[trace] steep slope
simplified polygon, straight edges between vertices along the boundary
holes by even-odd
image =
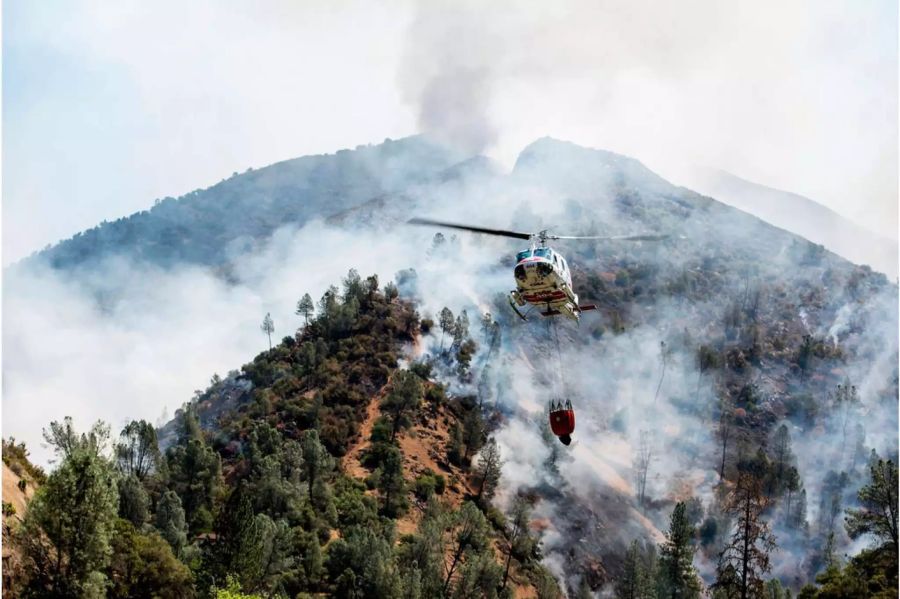
[[[17,530],[25,515],[29,501],[33,498],[37,488],[45,478],[44,472],[30,462],[24,444],[17,444],[12,440],[3,439],[2,496],[3,509],[2,518],[2,534],[3,586],[7,593],[13,586],[12,581],[22,568],[21,555],[12,542],[12,534]]]
[[[312,218],[322,218],[374,198],[424,182],[457,162],[460,156],[421,137],[411,137],[374,146],[360,146],[354,150],[342,150],[332,155],[309,156],[286,161],[231,177],[207,189],[193,191],[177,199],[169,197],[159,200],[148,210],[90,229],[37,254],[24,262],[45,261],[57,270],[92,266],[106,258],[121,256],[162,266],[197,264],[216,267],[223,266],[233,257],[267,238],[279,227],[289,224],[300,225]]]
[[[23,489],[19,486],[22,479],[5,464],[3,465],[2,488],[3,502],[11,505],[13,509],[13,518],[20,519],[24,515],[27,503],[34,492],[34,486],[27,486]],[[6,516],[4,513],[4,526],[6,526]]]
[[[866,264],[892,278],[896,276],[898,269],[898,243],[879,236],[852,222],[819,203],[800,195],[760,185],[721,170],[696,168],[684,181],[689,187],[758,217],[776,226],[792,232],[821,245],[857,264]]]
[[[253,512],[292,527],[295,535],[314,534],[322,541],[328,569],[363,526],[373,531],[395,551],[382,566],[403,574],[400,584],[433,584],[425,577],[437,575],[449,594],[472,584],[498,585],[507,521],[485,501],[475,513],[473,501],[482,489],[471,462],[484,442],[484,416],[472,397],[447,397],[443,386],[430,380],[432,365],[417,362],[409,372],[398,367],[406,346],[423,333],[413,305],[396,297],[396,288],[389,284],[382,293],[374,276],[363,281],[352,271],[345,280],[343,292],[329,291],[320,306],[320,313],[309,325],[222,380],[218,380],[188,404],[158,433],[167,455],[171,488],[179,489],[178,477],[191,446],[208,445],[221,462],[221,485],[198,505],[185,499],[190,530],[210,542],[200,549],[214,557],[223,545],[239,542],[225,523],[237,497],[250,497]],[[301,555],[292,555],[298,568],[273,574],[266,587],[288,593],[326,591],[345,597],[342,569],[327,573],[321,581],[307,582]],[[533,597],[532,582],[543,573],[535,552],[518,550],[508,585],[515,597]],[[421,570],[416,552],[434,533],[446,538],[433,547],[447,562],[460,560],[458,572]],[[474,513],[484,540],[454,550],[452,539],[460,511]],[[354,585],[382,597],[386,587],[362,563],[353,563]],[[396,403],[404,376],[417,389],[401,416]],[[313,470],[309,448],[321,443],[328,453]],[[469,569],[484,567],[483,559],[490,560],[488,580],[475,582]],[[398,478],[388,482],[392,454],[400,456]],[[462,446],[454,446],[454,431],[465,430]],[[236,564],[208,567],[221,576]],[[456,358],[447,353],[439,364],[450,365]],[[409,579],[411,569],[418,571],[421,581]]]

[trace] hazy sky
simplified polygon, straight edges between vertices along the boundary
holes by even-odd
[[[897,6],[895,1],[691,1],[664,3],[648,0],[549,3],[442,4],[438,2],[254,2],[41,2],[6,0],[3,4],[3,256],[4,264],[87,227],[148,207],[154,199],[210,185],[234,172],[309,153],[321,153],[425,130],[511,165],[522,147],[539,136],[550,135],[635,156],[677,181],[678,168],[690,164],[720,167],[751,180],[810,196],[883,235],[897,238]]]

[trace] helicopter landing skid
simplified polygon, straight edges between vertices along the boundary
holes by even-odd
[[[525,315],[520,311],[513,295],[513,293],[509,293],[508,300],[511,307],[517,316],[518,316],[524,321],[528,322],[527,316],[527,312]]]
[[[547,303],[546,309],[540,312],[543,316],[548,317],[563,314],[579,323],[580,321],[580,317],[583,312],[597,309],[596,305],[592,304],[586,304],[578,305],[566,304],[561,308],[555,308],[548,304]]]

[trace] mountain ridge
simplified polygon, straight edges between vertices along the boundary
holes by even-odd
[[[549,137],[540,138],[522,149],[511,172],[504,175],[492,161],[482,156],[464,157],[419,135],[327,154],[304,156],[286,160],[235,176],[202,190],[196,190],[179,197],[158,199],[153,207],[79,233],[15,264],[45,263],[58,270],[77,268],[116,254],[169,267],[181,263],[193,263],[218,268],[226,265],[234,254],[248,249],[250,243],[265,239],[281,225],[301,226],[316,215],[332,222],[342,222],[345,214],[362,209],[370,202],[383,203],[385,197],[414,193],[417,186],[431,182],[448,185],[470,178],[485,182],[507,179],[526,185],[536,184],[578,194],[588,194],[603,187],[638,188],[674,199],[690,188],[681,190],[634,158]],[[553,163],[555,168],[533,171],[532,166]],[[795,235],[790,227],[782,227],[750,212],[764,221]],[[425,166],[411,166],[424,155]],[[337,188],[327,181],[339,181]],[[718,203],[714,195],[706,197]]]
[[[857,264],[866,264],[889,276],[896,277],[898,270],[898,246],[897,242],[876,234],[826,206],[800,194],[778,189],[751,181],[720,169],[695,167],[684,177],[686,185],[760,218],[772,224],[827,247],[836,253]]]
[[[454,163],[446,153],[399,166],[404,173],[426,173],[397,185],[372,181],[370,169],[342,153],[349,170],[328,166],[309,179],[319,187],[307,217],[342,226],[284,227],[270,239],[261,234],[234,264],[235,276],[223,281],[198,268],[177,273],[134,265],[149,301],[123,293],[120,308],[100,313],[94,323],[105,347],[110,328],[125,339],[89,368],[93,382],[121,362],[133,365],[117,388],[114,408],[168,371],[148,367],[155,351],[167,353],[167,365],[227,346],[242,350],[225,368],[253,359],[193,395],[159,436],[167,459],[166,478],[148,489],[181,496],[195,547],[180,558],[193,565],[199,590],[234,573],[246,589],[333,592],[339,596],[395,596],[397,567],[448,565],[428,543],[454,538],[458,527],[495,525],[495,541],[478,540],[478,551],[428,575],[430,588],[483,583],[494,598],[498,570],[487,561],[488,547],[515,546],[506,526],[524,499],[534,511],[517,526],[542,542],[516,554],[533,566],[531,584],[558,598],[557,583],[570,593],[607,590],[627,575],[627,556],[658,545],[663,530],[691,530],[680,537],[694,559],[684,561],[682,574],[696,589],[718,580],[717,560],[733,526],[729,495],[751,476],[772,503],[762,516],[777,534],[782,552],[771,580],[797,591],[827,566],[826,543],[850,552],[854,540],[828,514],[858,508],[869,450],[890,454],[896,443],[896,284],[788,231],[659,177],[635,160],[549,138],[530,146],[511,173],[496,173],[483,158]],[[413,214],[535,231],[550,227],[562,234],[672,233],[660,242],[557,241],[553,249],[567,256],[577,294],[598,306],[578,324],[555,320],[523,322],[507,307],[513,241],[405,226]],[[59,347],[81,331],[66,311],[54,330],[34,331],[30,325],[53,314],[75,289],[55,286],[49,312],[26,313],[32,302],[21,303],[11,338],[18,342],[17,402],[49,400],[27,383],[50,380],[50,394],[67,388],[58,373],[74,370]],[[404,506],[449,485],[463,466],[478,468],[493,444],[507,464],[450,495],[480,497],[487,479],[497,498],[444,521],[439,510],[417,521],[395,521]],[[258,574],[241,556],[261,530],[274,542],[288,527],[295,542],[282,558],[295,561],[289,578]],[[549,432],[544,405],[559,397],[571,399],[579,415],[574,444],[566,449]],[[262,315],[289,333],[276,343],[258,333]],[[156,338],[184,328],[192,344],[155,345]],[[433,472],[415,471],[409,457],[425,450]],[[267,226],[299,199],[286,192]],[[326,484],[302,466],[328,463]],[[120,284],[100,262],[92,278]],[[333,466],[339,458],[359,477],[352,481]],[[128,336],[133,322],[150,335]],[[178,314],[176,329],[157,329]],[[133,372],[149,371],[153,378],[133,379]],[[134,535],[125,525],[120,543]],[[191,395],[177,391],[179,405]]]

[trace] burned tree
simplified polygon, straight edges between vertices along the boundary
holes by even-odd
[[[649,439],[649,431],[642,430],[639,434],[639,442],[637,451],[634,460],[635,489],[639,507],[643,507],[645,499],[647,477],[652,456],[652,451]]]
[[[768,523],[762,521],[760,517],[767,504],[767,500],[763,495],[759,478],[752,473],[744,471],[739,473],[735,487],[730,494],[726,502],[725,511],[736,518],[735,528],[730,541],[720,553],[717,569],[717,579],[713,587],[724,592],[726,597],[739,597],[743,599],[762,596],[765,582],[761,577],[771,569],[769,555],[776,547],[774,538],[769,529]]]
[[[728,442],[732,432],[733,417],[723,404],[720,416],[718,432],[722,442],[722,448],[720,465],[719,470],[719,481],[724,480],[724,472],[726,461]]]
[[[274,331],[274,323],[271,317],[270,313],[267,313],[260,327],[261,331],[268,335],[267,336],[269,345],[269,350],[272,350],[271,336]]]
[[[844,384],[838,384],[832,397],[833,401],[833,407],[840,414],[841,437],[841,443],[839,457],[841,467],[843,467],[846,445],[848,430],[849,425],[856,411],[860,404],[859,396],[856,387],[847,380]]]
[[[697,381],[697,386],[695,395],[699,396],[702,377],[708,370],[716,368],[718,365],[718,357],[714,350],[712,350],[708,345],[700,345],[697,351],[696,358],[696,363],[698,372]]]
[[[654,405],[655,405],[664,380],[668,358],[668,353],[666,345],[664,341],[660,341],[660,351],[661,371],[659,380],[654,397]]]

